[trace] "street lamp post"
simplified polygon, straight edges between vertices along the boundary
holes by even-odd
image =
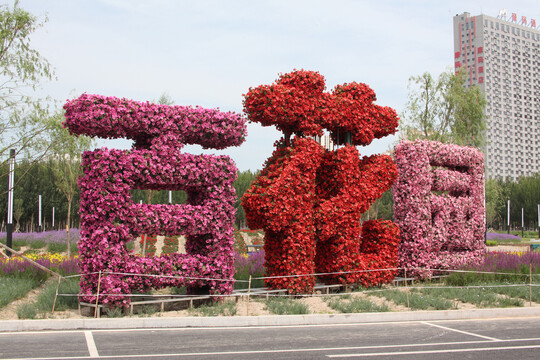
[[[507,222],[508,234],[510,234],[510,199],[508,199],[508,207]]]
[[[13,198],[14,176],[15,154],[15,150],[11,148],[10,153],[9,165],[8,188],[8,208],[6,230],[6,245],[10,248],[12,248],[13,218]],[[12,254],[10,250],[6,250],[6,254],[9,258]]]
[[[42,196],[41,193],[38,197],[38,232],[42,232]]]
[[[524,236],[524,208],[522,208],[522,239]]]

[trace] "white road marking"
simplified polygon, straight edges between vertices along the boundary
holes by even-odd
[[[91,331],[84,331],[86,341],[89,353],[90,358],[99,358],[99,354],[96,345]]]
[[[482,335],[469,332],[455,329],[435,324],[433,324],[429,322],[420,322],[422,323],[431,326],[436,327],[447,330],[464,334],[468,335],[482,338],[493,341],[502,341],[499,339]]]
[[[327,355],[327,357],[332,358],[362,357],[389,356],[394,355],[398,356],[411,355],[427,354],[448,353],[470,352],[487,351],[513,350],[524,349],[531,349],[540,348],[540,345],[525,345],[523,346],[494,347],[484,348],[478,348],[456,349],[429,350],[423,351],[396,352],[375,353],[343,354]]]
[[[406,324],[419,324],[425,322],[416,320],[404,320],[406,321],[368,322],[364,322],[341,324],[317,324],[295,325],[258,325],[236,326],[199,327],[182,327],[142,328],[126,328],[104,329],[93,329],[92,332],[133,332],[156,331],[187,331],[210,330],[245,330],[260,329],[293,328],[326,327],[345,327],[364,326]],[[73,333],[79,333],[87,330],[73,329],[75,330],[55,330],[17,331],[12,331],[0,332],[0,337],[4,335],[25,334],[36,334]],[[514,318],[491,318],[487,319],[462,319],[436,320],[437,323],[480,321],[501,321],[513,319]],[[533,319],[540,318],[540,316],[531,316],[527,319]]]
[[[202,352],[180,353],[143,354],[125,355],[119,355],[105,356],[110,358],[119,359],[144,358],[165,357],[169,356],[176,357],[207,356],[247,355],[265,354],[274,353],[322,352],[339,351],[349,350],[384,349],[416,347],[445,346],[453,345],[490,344],[496,343],[489,341],[465,341],[463,342],[446,342],[422,344],[383,345],[371,346],[343,347],[315,348],[289,349],[257,350],[236,351],[222,352]],[[523,345],[521,346],[511,346],[487,348],[477,348],[442,350],[428,350],[404,352],[373,353],[359,354],[345,354],[327,355],[327,357],[343,357],[366,356],[375,356],[383,354],[416,354],[424,353],[478,351],[478,349],[492,350],[540,348],[540,345]],[[79,356],[57,357],[51,358],[49,357],[29,358],[25,360],[59,360],[82,359],[93,359],[100,356]],[[527,338],[522,339],[501,340],[497,342],[504,343],[526,341],[540,341],[540,338]],[[20,360],[20,358],[4,359],[2,360]]]

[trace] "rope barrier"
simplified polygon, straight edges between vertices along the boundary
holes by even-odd
[[[143,277],[206,281],[248,283],[250,285],[252,281],[257,280],[284,278],[314,277],[321,276],[390,271],[412,271],[436,273],[443,275],[454,273],[470,273],[488,275],[519,276],[524,276],[530,279],[528,284],[515,284],[493,285],[488,284],[463,286],[407,286],[407,291],[410,289],[419,290],[428,288],[431,289],[460,289],[518,287],[528,286],[532,293],[532,288],[540,287],[540,284],[536,284],[532,282],[533,277],[538,277],[540,274],[532,274],[532,264],[530,264],[529,274],[495,271],[492,272],[484,271],[453,269],[411,268],[400,268],[400,267],[380,269],[369,269],[350,271],[304,274],[296,274],[277,276],[250,277],[251,280],[196,277],[177,275],[164,275],[101,271],[84,274],[76,274],[63,276],[41,265],[1,243],[1,246],[10,250],[14,253],[33,264],[33,265],[58,277],[58,284],[56,292],[55,301],[57,296],[75,296],[79,297],[87,295],[75,294],[65,294],[57,293],[61,279],[67,279],[91,275],[96,275],[105,276],[109,275]],[[339,296],[347,295],[351,293],[315,294],[272,294],[264,290],[253,289],[249,286],[248,292],[251,296],[255,296],[263,294],[267,297],[316,297]],[[165,296],[169,298],[183,298],[187,299],[202,296],[200,295],[176,294],[159,295],[161,294],[118,294],[98,293],[97,297],[101,296],[116,297],[126,297],[135,298],[139,297],[152,298],[156,298]],[[246,296],[246,293],[238,292],[230,294],[209,294],[204,296],[209,298],[216,297],[229,297]],[[365,289],[354,293],[366,294],[384,291],[389,289]],[[407,280],[415,280],[415,278],[408,278],[405,276],[404,280],[407,285]],[[287,288],[273,291],[280,291],[287,292]],[[335,284],[344,286],[356,284]],[[431,278],[431,275],[425,278]]]

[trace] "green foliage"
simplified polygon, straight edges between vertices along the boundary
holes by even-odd
[[[362,219],[364,221],[371,219],[393,220],[393,199],[392,190],[390,189],[384,193],[383,193],[382,197],[376,200],[372,205],[367,212],[363,214]]]
[[[494,240],[487,240],[486,243],[487,246],[497,246],[498,244],[498,242]]]
[[[19,227],[19,231],[24,232],[36,231],[38,221],[37,217],[38,211],[38,195],[42,193],[42,208],[44,220],[44,225],[47,230],[51,229],[52,217],[52,207],[55,207],[55,228],[65,228],[65,219],[67,218],[68,206],[64,196],[55,185],[52,170],[47,160],[38,163],[34,163],[27,161],[18,161],[15,167],[15,179],[14,198],[22,199],[22,214],[15,227]],[[79,219],[78,211],[79,205],[78,187],[73,200],[70,218],[71,218],[73,227],[78,227]],[[7,196],[0,196],[0,216],[5,219],[7,215]],[[7,163],[0,166],[0,179],[6,179],[8,171]],[[7,181],[0,181],[0,194],[7,192],[8,185]]]
[[[536,174],[531,176],[521,176],[516,183],[508,179],[504,180],[500,178],[486,180],[486,207],[488,227],[506,230],[507,226],[507,222],[508,200],[510,200],[511,224],[512,229],[521,228],[522,208],[524,209],[525,227],[536,229],[538,228],[538,205],[540,202],[540,174]],[[525,237],[538,238],[538,231],[527,232]],[[521,237],[521,230],[515,231],[512,233]]]
[[[277,296],[269,299],[265,301],[266,309],[273,314],[280,315],[309,314],[309,309],[307,305],[299,301],[285,297],[281,297]]]
[[[241,201],[244,194],[250,187],[252,183],[258,175],[259,171],[253,172],[249,170],[242,172],[238,170],[237,178],[234,185],[236,191],[237,199],[234,204],[236,211],[236,223],[235,223],[238,228],[245,224],[245,213],[243,208],[241,205]]]
[[[38,157],[46,152],[46,146],[42,145],[47,142],[47,138],[43,132],[47,127],[47,122],[42,120],[46,117],[47,110],[41,106],[40,101],[33,98],[32,93],[39,85],[42,80],[51,80],[53,76],[53,71],[48,61],[41,56],[38,51],[31,47],[30,36],[38,28],[43,27],[43,22],[18,6],[18,1],[14,1],[13,9],[5,4],[0,5],[0,75],[3,79],[0,83],[0,155],[5,155],[8,150],[12,148],[17,149],[18,154],[24,153],[26,157]]]
[[[484,131],[486,127],[485,117],[483,112],[487,102],[477,86],[469,87],[464,86],[464,73],[455,75],[451,70],[444,72],[435,79],[431,74],[427,72],[419,76],[412,76],[409,80],[409,99],[402,117],[406,122],[402,123],[402,131],[407,140],[424,139],[483,148],[484,142]]]
[[[187,289],[184,287],[171,287],[170,290],[171,294],[176,295],[183,295],[187,294]]]
[[[75,197],[78,192],[77,180],[82,175],[81,162],[81,154],[92,146],[92,139],[83,135],[75,137],[71,135],[62,125],[64,117],[61,112],[50,119],[50,126],[51,148],[52,156],[49,161],[49,165],[52,171],[54,183],[66,199],[68,208],[66,220],[67,225],[71,223],[71,210]],[[67,233],[67,257],[71,256],[71,241],[69,231]]]

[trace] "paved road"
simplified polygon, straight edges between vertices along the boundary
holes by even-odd
[[[530,318],[445,321],[419,321],[392,323],[369,323],[341,325],[284,326],[274,327],[238,327],[204,328],[63,331],[0,333],[0,359],[168,359],[326,359],[341,358],[360,359],[368,357],[378,359],[454,359],[458,358],[477,359],[540,359],[540,317]]]

